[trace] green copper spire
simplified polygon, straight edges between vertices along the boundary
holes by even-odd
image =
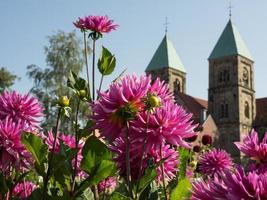
[[[163,39],[155,53],[152,58],[149,64],[146,69],[146,71],[151,71],[161,69],[166,67],[170,67],[178,70],[185,73],[186,72],[184,67],[178,55],[177,54],[175,49],[171,41],[168,39],[167,34],[166,34]]]
[[[212,52],[209,57],[209,59],[214,59],[223,57],[228,56],[236,55],[240,55],[249,59],[253,61],[253,59],[242,38],[239,32],[236,27],[231,21],[231,19],[230,19],[225,28],[214,48]]]

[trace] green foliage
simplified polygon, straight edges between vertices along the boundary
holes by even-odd
[[[186,174],[186,169],[189,157],[190,157],[190,153],[189,150],[188,150],[184,148],[180,148],[179,151],[180,164],[179,165],[179,174],[178,181],[179,181],[185,178]]]
[[[1,68],[0,69],[0,93],[4,91],[5,89],[9,89],[14,83],[15,80],[19,78],[17,76],[13,74],[3,67]]]
[[[114,192],[111,197],[110,200],[130,200],[132,199],[120,193],[116,192]]]
[[[191,191],[192,186],[190,182],[187,178],[183,178],[185,179],[181,179],[175,189],[172,191],[170,200],[175,200],[179,199],[180,200],[184,200],[189,198],[191,194],[190,189]]]
[[[7,183],[6,182],[5,177],[3,173],[0,173],[0,195],[1,193],[0,197],[1,196],[7,193],[8,189]]]
[[[88,88],[87,82],[83,78],[79,77],[73,72],[71,71],[69,76],[68,79],[67,83],[68,87],[72,89],[72,90],[77,96],[79,98],[82,100],[87,101],[91,100],[90,94]]]
[[[45,175],[45,164],[47,161],[48,150],[48,146],[45,144],[43,142],[41,138],[33,134],[34,133],[24,132],[22,136],[22,142],[25,146],[27,150],[31,153],[33,157],[35,162],[34,161],[35,168],[40,175],[43,176]]]
[[[81,162],[81,168],[89,174],[91,174],[96,171],[102,160],[112,160],[112,155],[110,151],[104,143],[94,136],[92,136],[88,138],[83,148],[82,152],[83,158]]]
[[[82,151],[83,158],[81,162],[81,169],[88,173],[90,176],[81,183],[77,190],[76,195],[78,196],[87,188],[92,185],[95,185],[101,181],[115,174],[117,170],[116,165],[112,159],[112,154],[105,144],[99,140],[99,139],[94,136],[92,136],[87,139]]]
[[[141,177],[139,185],[139,189],[138,194],[139,192],[142,193],[145,189],[156,177],[157,175],[156,168],[155,166],[153,167],[147,168],[145,171],[144,175]]]
[[[47,67],[46,68],[35,65],[29,65],[27,68],[27,74],[29,78],[33,80],[34,84],[33,88],[31,90],[38,98],[44,105],[44,114],[47,116],[42,126],[45,130],[50,130],[54,125],[54,120],[57,114],[57,110],[53,102],[57,97],[62,96],[70,96],[70,90],[66,84],[66,83],[71,71],[76,74],[82,71],[82,68],[84,63],[83,52],[83,48],[80,39],[76,36],[75,32],[66,33],[62,31],[60,31],[55,34],[48,37],[48,44],[45,48],[45,51]],[[72,114],[71,120],[63,119],[61,123],[61,130],[66,133],[71,133],[73,129],[73,124],[68,122],[76,120]],[[88,114],[88,105],[82,104],[80,106],[80,113],[84,115]],[[74,97],[70,102],[70,106],[73,112],[76,113],[76,102]],[[86,123],[84,118],[82,122]]]
[[[98,61],[98,66],[99,72],[103,75],[109,75],[113,72],[116,65],[116,59],[114,55],[112,55],[110,51],[106,48],[102,46],[102,49],[101,56]]]
[[[60,143],[60,149],[59,153],[55,154],[54,153],[54,157],[52,165],[53,167],[51,173],[54,177],[57,182],[59,182],[60,185],[68,191],[70,191],[71,185],[70,187],[71,181],[70,177],[71,177],[73,171],[72,164],[72,160],[74,159],[77,152],[77,150],[73,149],[70,148],[61,142]]]

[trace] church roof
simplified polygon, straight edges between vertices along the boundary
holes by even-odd
[[[256,123],[260,123],[262,119],[266,119],[267,115],[267,97],[263,97],[265,98],[257,98],[256,101]]]
[[[195,97],[189,95],[184,93],[178,92],[176,98],[178,98],[183,102],[178,102],[181,104],[185,107],[187,111],[193,114],[193,119],[197,122],[201,121],[200,120],[201,111],[203,110],[207,110],[208,108],[208,101],[206,100]]]
[[[146,69],[146,71],[151,71],[161,69],[166,67],[170,67],[178,70],[185,73],[186,71],[172,43],[167,36],[167,34],[166,34],[160,44],[153,56],[149,64]]]
[[[209,57],[209,59],[214,59],[223,57],[228,56],[236,55],[240,55],[249,59],[253,61],[253,59],[241,36],[238,30],[234,24],[233,24],[230,19],[216,44],[212,52]]]

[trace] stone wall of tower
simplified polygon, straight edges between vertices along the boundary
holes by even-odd
[[[218,127],[219,131],[218,140],[214,142],[218,147],[226,149],[230,153],[236,158],[240,158],[240,153],[232,142],[239,141],[251,130],[253,122],[254,121],[256,112],[255,105],[254,79],[253,62],[241,56],[230,56],[209,61],[209,106],[208,104],[209,112],[213,117]]]
[[[177,91],[184,93],[186,93],[186,74],[178,70],[168,67],[164,67],[164,68],[157,70],[152,71],[148,71],[145,73],[150,74],[151,74],[152,78],[152,80],[154,80],[158,77],[163,81],[164,81],[169,84],[170,91],[174,92],[175,93]]]

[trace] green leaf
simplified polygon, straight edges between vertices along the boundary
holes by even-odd
[[[190,190],[192,189],[192,186],[190,182],[187,178],[183,178],[185,179],[180,180],[178,184],[175,189],[171,192],[171,195],[170,200],[175,200],[179,199],[180,200],[184,200],[189,198],[191,194]]]
[[[138,194],[141,190],[141,193],[156,177],[157,176],[156,167],[154,166],[155,167],[147,168],[145,171],[144,175],[141,177],[139,185],[139,189]]]
[[[25,146],[27,150],[31,153],[35,161],[35,166],[36,170],[40,175],[44,176],[45,174],[45,162],[47,162],[48,152],[48,146],[45,144],[44,143],[42,139],[36,135],[35,135],[32,133],[26,132],[22,134],[22,139],[21,137],[22,142]]]
[[[116,165],[112,159],[112,155],[110,151],[104,143],[94,136],[90,136],[86,141],[82,151],[83,158],[81,162],[81,169],[82,169],[90,175],[87,179],[86,179],[79,185],[77,190],[75,196],[79,196],[84,190],[90,186],[95,185],[101,181],[109,177],[114,175],[117,171]]]
[[[88,90],[88,85],[85,79],[82,78],[77,76],[73,71],[71,71],[67,81],[67,86],[72,89],[75,94],[82,100],[86,100],[90,99]]]
[[[43,199],[43,190],[40,188],[38,188],[33,191],[28,199],[29,200],[39,200]]]
[[[120,193],[116,192],[114,192],[110,198],[110,200],[130,200],[132,199]]]
[[[72,160],[74,159],[77,152],[77,150],[76,149],[72,149],[70,148],[61,141],[60,142],[60,150],[58,154],[54,154],[54,158],[53,160],[51,173],[55,178],[55,180],[59,182],[60,185],[70,190],[70,178],[72,174],[73,170],[72,165]]]
[[[102,45],[102,51],[101,56],[98,61],[98,68],[99,70],[102,75],[109,75],[113,72],[116,65],[116,59],[114,55],[112,55],[110,51],[104,47]]]
[[[78,130],[80,131],[79,134],[80,132],[79,136],[81,137],[85,137],[85,138],[89,136],[93,133],[92,128],[95,124],[95,122],[93,120],[89,119],[86,124],[86,126],[82,129]]]
[[[190,153],[189,150],[188,150],[184,148],[180,148],[179,151],[180,164],[179,165],[179,176],[178,181],[179,181],[185,178],[186,174],[186,169],[189,157],[190,157]]]
[[[0,193],[1,195],[5,195],[7,192],[8,191],[8,187],[6,183],[5,177],[2,172],[1,174],[0,172]]]
[[[112,155],[110,151],[107,146],[96,137],[95,136],[91,136],[86,141],[82,151],[83,158],[81,162],[81,169],[82,169],[88,173],[90,175],[92,175],[96,170],[99,166],[103,159],[104,160],[112,160]]]

